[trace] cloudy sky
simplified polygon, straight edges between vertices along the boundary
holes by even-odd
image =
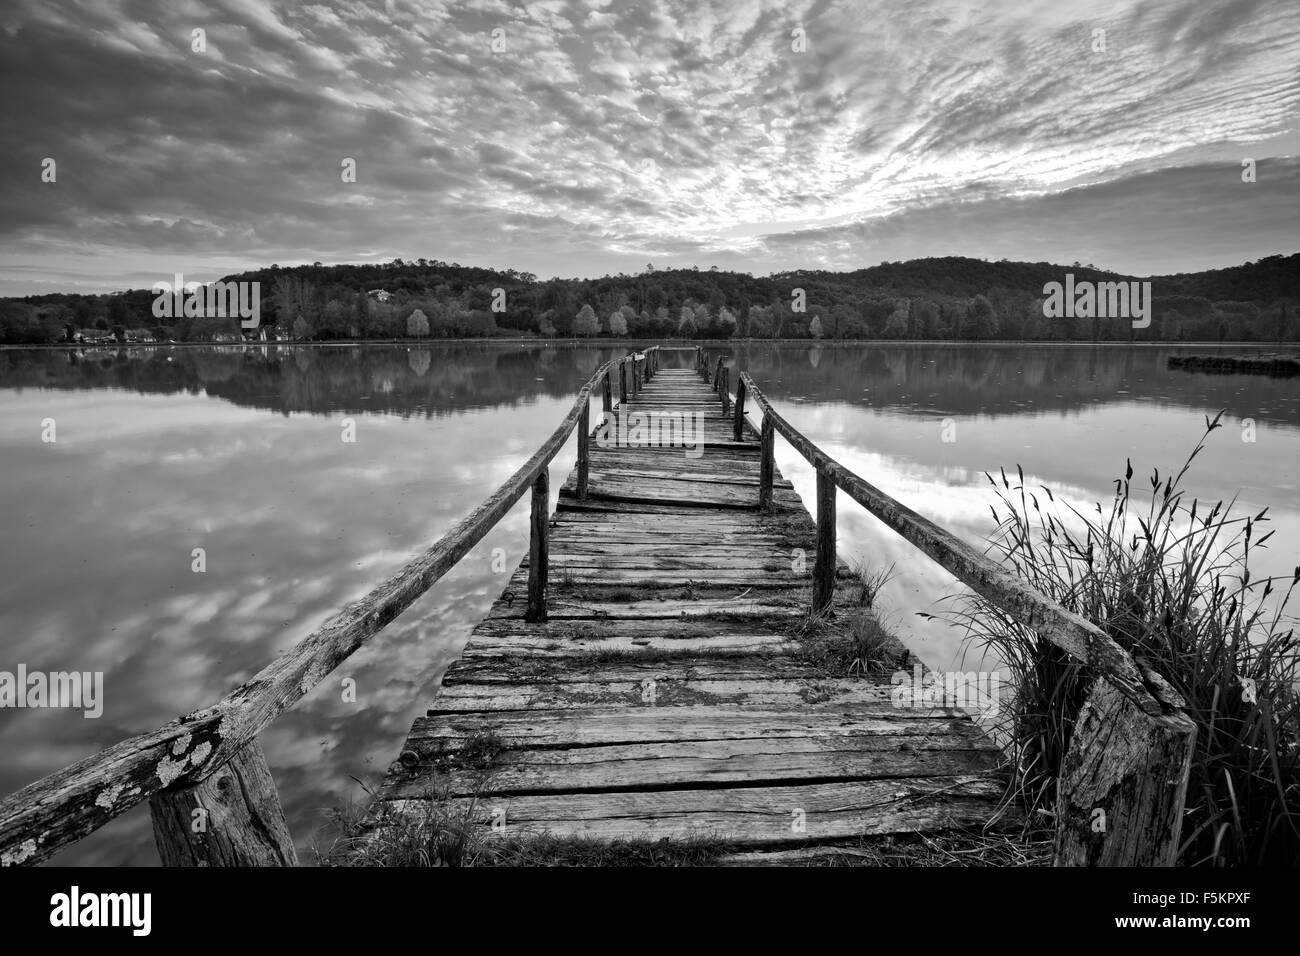
[[[851,269],[888,260],[944,255],[1082,262],[1142,275],[1223,266],[1300,248],[1300,10],[1296,0],[1012,0],[966,4],[952,0],[612,0],[608,2],[363,0],[313,5],[265,0],[7,0],[0,15],[0,210],[0,294],[146,287],[179,271],[205,281],[246,266],[424,257],[570,277],[680,265],[768,272],[805,267]],[[1256,160],[1256,183],[1242,183],[1242,159]],[[342,182],[343,160],[356,160],[356,183]],[[54,159],[56,182],[41,182],[44,160]],[[194,30],[205,30],[206,49],[195,52]]]

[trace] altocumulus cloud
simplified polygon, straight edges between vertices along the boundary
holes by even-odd
[[[206,279],[251,265],[424,256],[570,276],[685,263],[766,271],[802,267],[853,268],[885,259],[947,254],[1087,261],[1137,274],[1210,267],[1290,249],[1299,202],[1300,10],[1291,0],[958,3],[953,1],[769,0],[565,2],[369,0],[304,5],[260,0],[110,0],[84,5],[18,0],[0,14],[0,72],[7,92],[0,121],[7,149],[0,153],[0,291],[20,294],[57,288],[105,289],[144,284],[175,271]],[[1258,183],[1241,184],[1238,165],[1245,156],[1259,161]],[[58,161],[58,183],[39,182],[45,157]],[[343,157],[357,160],[358,182],[339,179]],[[190,49],[194,29],[206,31],[206,52]]]

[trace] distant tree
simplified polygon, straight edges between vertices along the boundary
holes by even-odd
[[[429,335],[430,327],[428,319],[424,312],[417,308],[408,316],[406,324],[407,335],[414,337],[424,337]]]
[[[330,299],[326,304],[322,312],[324,327],[332,333],[345,327],[347,316],[347,310],[343,302],[336,299]]]
[[[628,324],[626,318],[621,310],[616,310],[610,314],[609,323],[609,330],[611,335],[623,336],[628,334]]]
[[[897,299],[893,304],[893,309],[886,321],[881,333],[883,338],[898,339],[908,338],[909,325],[910,302],[906,299]]]
[[[130,310],[126,300],[123,295],[111,295],[108,300],[108,319],[109,325],[115,332],[120,327],[125,328],[132,318]]]
[[[716,322],[717,328],[720,335],[729,337],[737,334],[738,330],[738,323],[734,314],[724,305],[718,311]]]
[[[998,331],[998,323],[991,302],[983,294],[978,294],[972,299],[970,307],[969,338],[979,340],[985,340],[995,338]]]
[[[841,302],[831,309],[828,316],[828,322],[830,329],[830,337],[834,339],[841,339],[845,337],[856,316],[856,311],[849,303]]]
[[[475,337],[493,337],[498,330],[493,313],[486,310],[470,310],[465,314],[464,325],[466,334]]]
[[[598,334],[600,330],[599,320],[590,305],[584,305],[574,319],[572,329],[574,335],[592,336]]]
[[[655,309],[651,327],[655,335],[666,336],[671,335],[674,329],[674,325],[669,312],[666,306],[660,305]]]
[[[788,327],[794,323],[796,316],[792,309],[788,298],[779,298],[771,305],[771,315],[772,337],[778,339],[788,335]]]
[[[938,337],[939,323],[939,307],[932,301],[927,299],[918,301],[914,304],[915,324],[915,336],[924,339],[934,339]]]
[[[714,331],[715,324],[713,316],[708,305],[704,303],[699,303],[694,306],[694,316],[695,324],[698,334],[702,336],[706,336],[711,335]]]
[[[540,334],[546,337],[554,337],[557,333],[557,329],[553,322],[554,311],[548,309],[541,314],[538,320],[538,330]]]
[[[683,305],[680,312],[680,318],[677,329],[678,336],[688,338],[692,338],[698,335],[698,328],[696,323],[695,312],[689,305]]]
[[[817,339],[821,339],[823,335],[822,323],[819,315],[814,315],[809,324],[809,333],[812,338]]]
[[[300,340],[305,340],[310,338],[313,332],[311,325],[300,313],[293,322],[292,327],[292,333],[294,338]]]

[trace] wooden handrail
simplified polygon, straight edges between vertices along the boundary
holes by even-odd
[[[1018,622],[1039,633],[1079,661],[1107,675],[1149,713],[1162,713],[1161,704],[1151,696],[1132,657],[1101,629],[1079,615],[1069,611],[1014,576],[1010,571],[956,536],[881,491],[832,458],[779,414],[746,372],[739,376],[747,395],[762,410],[765,422],[770,418],[773,426],[812,466],[818,473],[975,591],[999,606]]]
[[[813,575],[812,607],[817,613],[831,609],[835,576],[835,490],[841,490],[984,598],[1088,668],[1091,681],[1058,776],[1054,857],[1057,865],[1170,866],[1176,862],[1196,731],[1182,698],[1163,678],[1090,621],[1070,611],[1022,581],[991,558],[884,493],[830,457],[777,413],[747,372],[739,374],[733,434],[741,436],[745,402],[751,399],[763,413],[758,508],[772,507],[773,433],[779,431],[813,467],[817,477],[817,552]],[[720,359],[713,380],[725,390],[729,376]],[[701,348],[696,366],[707,381],[710,369]]]
[[[298,701],[454,567],[512,508],[527,490],[533,492],[529,604],[529,616],[545,619],[545,543],[549,465],[579,423],[587,423],[591,394],[602,381],[608,408],[611,372],[646,365],[658,346],[602,364],[580,389],[568,414],[535,453],[484,502],[425,551],[359,600],[348,605],[288,651],[214,705],[191,712],[151,732],[134,736],[28,785],[0,801],[0,866],[37,863],[141,802],[162,793],[194,789],[242,753],[246,755],[258,736],[278,715]],[[587,442],[581,441],[580,456],[587,453]],[[177,854],[164,852],[164,860],[177,858]],[[261,764],[260,749],[252,756]],[[155,828],[161,837],[155,812]]]

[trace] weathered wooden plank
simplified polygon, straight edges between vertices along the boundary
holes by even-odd
[[[552,564],[573,563],[589,563],[606,559],[617,559],[621,566],[640,566],[643,562],[659,560],[664,562],[663,566],[673,566],[674,562],[735,563],[779,559],[789,564],[792,550],[777,538],[740,540],[733,536],[723,543],[714,536],[700,536],[692,541],[693,546],[686,552],[678,543],[646,543],[636,548],[628,547],[637,544],[637,536],[631,535],[612,540],[602,536],[559,531],[552,526],[551,540],[554,551]]]
[[[756,461],[753,468],[742,470],[705,472],[673,467],[667,460],[658,467],[649,467],[630,462],[621,464],[599,463],[593,465],[591,473],[593,481],[608,483],[622,482],[639,486],[646,485],[653,487],[662,482],[689,482],[711,492],[716,490],[709,486],[717,484],[745,486],[745,492],[751,504],[757,504],[757,488],[760,478]],[[773,483],[778,488],[793,489],[793,484],[787,480],[782,479]],[[566,482],[566,487],[574,487]]]
[[[867,781],[904,777],[964,778],[997,768],[999,753],[986,747],[972,748],[950,734],[930,737],[833,737],[672,742],[577,748],[506,751],[498,755],[486,776],[475,769],[457,767],[454,753],[435,751],[419,755],[418,762],[391,773],[382,791],[385,799],[420,798],[432,787],[458,796],[520,794],[558,792],[671,790],[686,787],[741,785],[751,787],[807,781]]]
[[[757,503],[757,483],[704,482],[686,479],[672,479],[647,476],[639,478],[626,478],[621,476],[597,473],[592,476],[589,486],[589,498],[582,503],[589,508],[593,500],[613,498],[623,502],[648,503],[672,502],[683,505],[743,508],[754,509]],[[778,485],[773,497],[779,500],[784,496],[796,497],[793,492]],[[566,483],[564,489],[567,494],[572,492],[572,485]]]
[[[626,636],[632,639],[696,639],[714,636],[720,639],[732,635],[776,635],[789,640],[798,624],[783,609],[781,614],[770,619],[754,616],[738,620],[702,617],[681,617],[634,619],[597,619],[586,621],[559,620],[538,624],[531,624],[519,618],[487,617],[476,626],[467,653],[471,651],[477,639],[532,637],[554,641],[583,641],[600,637]]]
[[[859,716],[853,708],[789,709],[740,708],[711,705],[682,705],[671,707],[610,707],[581,710],[505,711],[485,716],[480,713],[452,713],[416,718],[407,742],[417,750],[434,740],[445,739],[450,747],[490,730],[513,747],[571,747],[652,741],[719,740],[792,737],[946,735],[967,733],[972,726],[969,719],[919,716],[910,718]]]
[[[467,815],[472,822],[490,827],[494,819],[505,826],[495,831],[509,837],[542,832],[555,836],[608,840],[683,839],[707,837],[733,843],[761,845],[806,844],[812,841],[966,826],[986,821],[1003,789],[1001,782],[981,776],[942,776],[868,781],[830,782],[793,786],[508,796],[477,801],[466,799],[450,802],[453,809]],[[396,813],[419,810],[400,799],[389,804]]]
[[[442,681],[443,689],[464,684],[510,684],[567,683],[586,679],[607,682],[625,681],[639,684],[646,678],[663,678],[666,666],[679,678],[734,681],[782,680],[793,681],[821,679],[825,674],[810,663],[786,655],[778,648],[756,644],[747,655],[734,655],[711,653],[692,654],[688,661],[669,660],[653,653],[621,655],[587,655],[561,662],[538,662],[523,654],[510,656],[514,641],[541,641],[541,636],[533,634],[506,634],[502,640],[489,635],[476,635],[476,642],[484,641],[477,656],[462,657],[449,668]],[[780,638],[779,634],[748,632],[738,628],[735,634],[719,637],[715,640]],[[699,638],[670,638],[665,640],[696,642]],[[647,622],[623,622],[643,625]],[[495,644],[493,652],[486,644]]]
[[[806,616],[807,596],[783,598],[765,594],[754,598],[704,596],[693,600],[675,599],[614,602],[593,601],[557,596],[549,602],[548,615],[549,620],[626,618],[755,617],[773,617],[784,615],[793,619],[802,619]],[[512,619],[524,617],[524,608],[517,605],[495,605],[489,612],[489,618]]]
[[[588,679],[559,682],[512,683],[459,683],[444,686],[429,709],[428,714],[475,711],[589,709],[615,706],[646,707],[669,707],[681,704],[806,709],[853,708],[854,716],[904,720],[938,716],[960,716],[963,712],[955,708],[900,708],[893,703],[890,684],[854,679],[729,679],[697,677],[684,665],[661,667],[657,672],[644,674],[635,680],[611,679],[598,671]]]

